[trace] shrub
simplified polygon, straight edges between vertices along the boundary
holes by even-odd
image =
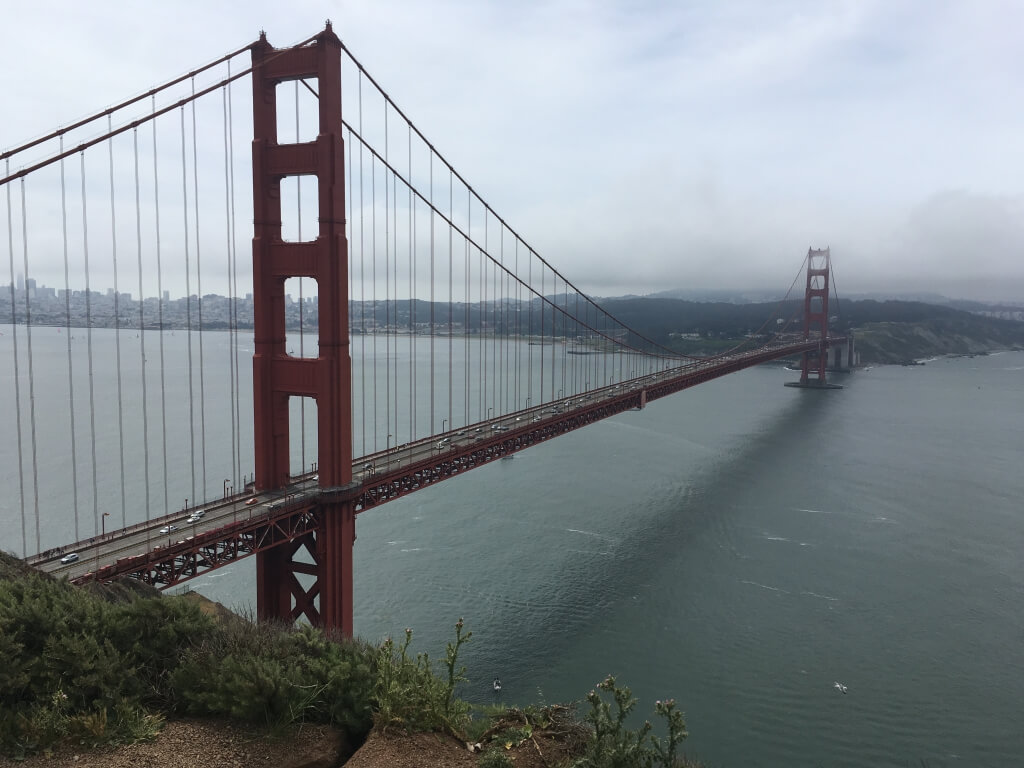
[[[372,649],[360,641],[328,639],[320,630],[307,626],[297,629],[273,624],[245,625],[239,623],[207,638],[204,643],[189,650],[179,668],[171,674],[171,687],[180,710],[196,714],[220,715],[263,725],[277,731],[295,723],[307,722],[328,723],[338,726],[354,741],[362,741],[372,724],[371,700],[374,682]]]
[[[456,686],[465,680],[465,667],[458,667],[458,654],[461,646],[470,640],[472,632],[463,633],[464,621],[460,618],[456,626],[456,642],[447,644],[445,662],[447,673],[443,680],[435,674],[428,654],[420,653],[413,659],[408,652],[414,632],[406,628],[404,642],[397,648],[390,637],[379,648],[376,661],[377,670],[373,696],[375,705],[374,727],[382,733],[393,725],[414,730],[440,730],[462,737],[470,721],[468,703],[454,697]]]
[[[614,677],[609,676],[585,697],[592,707],[586,718],[594,731],[586,750],[586,755],[575,762],[576,768],[629,768],[659,765],[665,768],[674,768],[677,764],[676,747],[687,736],[683,714],[676,709],[674,700],[656,702],[655,712],[666,719],[669,736],[665,742],[651,734],[652,725],[648,720],[637,730],[626,728],[625,722],[637,703],[628,687],[618,687]],[[610,693],[616,709],[602,697],[602,693]]]

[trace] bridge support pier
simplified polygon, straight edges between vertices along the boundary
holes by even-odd
[[[353,502],[325,503],[314,512],[319,518],[316,530],[298,538],[283,541],[277,546],[257,553],[257,615],[260,621],[273,620],[291,623],[303,616],[313,625],[339,630],[348,637],[352,634],[353,575],[352,560],[355,535],[355,513]],[[299,575],[312,576],[314,580],[308,588],[303,585]]]

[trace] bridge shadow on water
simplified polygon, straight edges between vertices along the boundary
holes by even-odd
[[[570,556],[571,550],[562,551],[563,559],[541,585],[523,578],[523,593],[514,601],[501,601],[501,615],[487,621],[486,636],[467,648],[466,659],[474,679],[501,669],[510,700],[535,700],[534,691],[523,689],[514,676],[541,680],[574,654],[581,637],[597,635],[623,619],[632,599],[666,576],[665,572],[693,542],[708,534],[723,542],[723,558],[741,557],[731,543],[732,527],[726,518],[741,504],[750,487],[749,476],[759,471],[759,458],[770,452],[774,462],[806,462],[807,446],[798,442],[823,439],[829,406],[827,401],[837,393],[791,390],[793,398],[768,414],[759,413],[752,422],[757,430],[747,437],[726,439],[724,448],[715,447],[711,460],[686,461],[668,473],[663,465],[651,471],[650,495],[637,494],[631,507],[617,512],[624,519],[611,536],[579,529],[573,532],[598,537],[600,551]],[[654,427],[671,421],[663,416],[676,397],[651,405],[642,416],[657,420],[630,426],[651,433],[644,443],[652,453],[664,454]],[[597,467],[575,478],[584,483],[615,483]],[[593,684],[611,669],[590,670]],[[531,553],[522,553],[523,570],[531,568]],[[634,416],[628,413],[605,423],[612,426]],[[509,670],[508,653],[518,658],[517,670]],[[642,659],[622,659],[620,666],[644,663]],[[701,585],[682,583],[680,589],[699,589]],[[585,433],[561,440],[586,440]],[[558,518],[563,533],[567,518]],[[586,690],[580,689],[571,694],[580,698]],[[822,469],[811,466],[804,469],[813,472]]]

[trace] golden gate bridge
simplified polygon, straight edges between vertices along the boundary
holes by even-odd
[[[171,81],[0,155],[9,283],[0,351],[8,360],[2,395],[12,405],[3,424],[14,457],[5,462],[4,530],[20,528],[20,553],[29,563],[80,582],[128,575],[164,589],[253,553],[257,559],[257,611],[260,618],[297,619],[352,632],[352,552],[357,514],[554,437],[724,375],[779,358],[801,357],[800,387],[827,389],[826,365],[852,363],[846,338],[829,335],[830,252],[810,249],[789,292],[804,278],[801,309],[785,318],[776,312],[742,344],[712,357],[684,356],[620,322],[544,257],[484,200],[356,60],[328,23],[322,32],[292,47],[274,49],[265,37]]]

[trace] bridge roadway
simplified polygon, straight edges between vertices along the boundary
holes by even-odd
[[[771,344],[751,351],[696,362],[559,399],[359,458],[353,465],[353,483],[343,488],[320,488],[315,472],[298,477],[286,488],[270,491],[247,491],[69,545],[26,559],[29,564],[77,583],[96,578],[107,580],[123,574],[166,588],[243,557],[311,532],[319,523],[317,515],[321,502],[355,500],[357,513],[475,467],[512,454],[543,441],[625,411],[640,409],[649,401],[754,365],[819,348],[819,340]],[[61,563],[63,554],[78,554],[76,562]],[[186,522],[197,509],[204,517],[194,522]],[[829,345],[846,339],[830,338]]]

